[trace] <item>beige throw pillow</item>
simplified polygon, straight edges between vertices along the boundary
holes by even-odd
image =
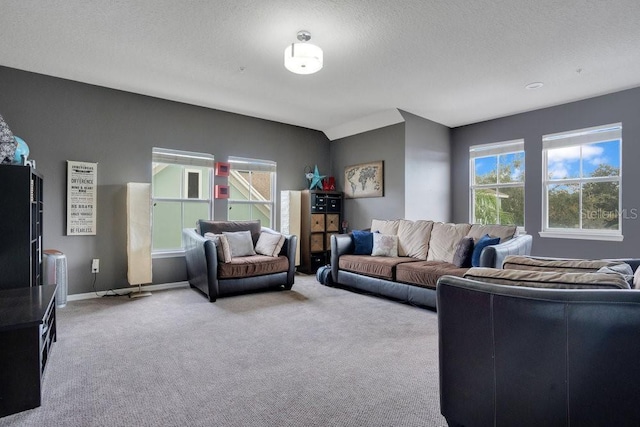
[[[471,226],[470,224],[463,223],[459,224],[447,223],[434,223],[429,244],[427,261],[439,261],[452,262],[458,244],[463,237],[467,235]]]
[[[419,259],[426,260],[429,247],[429,242],[433,226],[433,221],[421,220],[414,221],[404,220],[400,220],[398,230],[398,255],[411,257]]]
[[[228,241],[225,235],[221,234],[216,234],[208,232],[203,236],[208,239],[213,240],[216,247],[218,262],[228,263],[231,262],[231,252]]]
[[[279,254],[285,241],[285,236],[281,234],[278,234],[266,232],[261,232],[260,236],[256,244],[255,248],[255,252],[258,254],[264,255],[272,257],[277,257]]]
[[[470,229],[467,235],[469,237],[471,237],[476,241],[482,237],[487,234],[492,237],[500,237],[500,241],[501,243],[511,239],[514,235],[517,229],[516,225],[491,225],[473,224]]]
[[[372,219],[371,232],[379,232],[380,234],[391,235],[397,235],[399,226],[401,220],[380,220]]]

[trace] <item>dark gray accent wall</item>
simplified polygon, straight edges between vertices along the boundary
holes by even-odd
[[[640,255],[637,248],[640,237],[640,192],[637,184],[640,179],[640,171],[635,164],[640,157],[640,87],[607,95],[461,127],[452,130],[452,189],[453,221],[458,222],[469,221],[469,149],[471,145],[524,138],[525,143],[526,163],[525,201],[525,229],[534,236],[532,253],[536,255],[584,258],[621,257],[636,257]],[[621,122],[623,127],[622,161],[622,203],[625,214],[622,225],[624,240],[620,242],[549,238],[542,238],[537,234],[541,230],[542,172],[542,135],[608,124]]]
[[[404,217],[405,195],[405,169],[404,165],[405,155],[405,128],[404,123],[397,124],[340,139],[331,142],[331,173],[335,176],[337,189],[344,192],[344,170],[345,166],[380,160],[384,160],[384,197],[345,199],[344,212],[345,217],[349,224],[349,229],[362,229],[371,227],[371,219],[395,219]]]
[[[450,170],[451,161],[450,146],[450,129],[445,126],[401,110],[400,111],[405,120],[405,218],[412,220],[424,219],[445,222],[449,222],[451,217]]]
[[[125,195],[126,182],[151,182],[151,151],[153,146],[210,153],[218,160],[226,160],[229,155],[272,160],[278,162],[277,201],[280,190],[301,189],[305,188],[304,165],[317,164],[321,171],[329,171],[329,140],[320,132],[274,122],[46,76],[0,66],[0,111],[15,134],[23,138],[31,148],[30,158],[36,161],[38,170],[44,175],[45,200],[44,247],[61,250],[67,257],[70,294],[93,292],[90,264],[92,258],[100,258],[100,272],[97,276],[96,290],[128,288],[127,278]],[[98,162],[97,236],[66,236],[66,160]],[[153,266],[153,283],[165,283],[186,280],[184,258],[154,259]],[[215,201],[215,219],[226,219],[227,205],[222,201]],[[216,183],[223,183],[224,179],[216,178]]]

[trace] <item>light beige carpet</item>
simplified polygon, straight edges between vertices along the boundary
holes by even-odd
[[[439,412],[436,314],[431,311],[318,284],[313,276],[298,275],[292,291],[277,291],[223,298],[212,304],[199,292],[188,288],[154,292],[152,297],[135,299],[120,297],[68,302],[67,307],[58,310],[58,341],[54,346],[45,374],[42,407],[0,419],[0,426],[397,426],[445,426],[446,422]]]

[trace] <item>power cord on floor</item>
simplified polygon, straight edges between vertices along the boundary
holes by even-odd
[[[114,290],[111,288],[101,295],[97,292],[95,285],[96,285],[97,277],[97,273],[93,273],[93,281],[92,286],[95,294],[99,297],[113,297],[126,296],[130,296],[131,292],[122,293],[118,293]]]

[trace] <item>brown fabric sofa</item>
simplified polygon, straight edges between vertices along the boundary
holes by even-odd
[[[423,220],[419,221],[399,220],[372,220],[371,230],[386,235],[396,235],[398,243],[398,256],[390,256],[354,255],[355,245],[352,235],[347,234],[333,235],[331,241],[331,274],[327,275],[323,283],[327,285],[338,285],[392,298],[413,304],[433,308],[437,305],[435,292],[437,281],[443,275],[463,276],[469,269],[458,267],[452,263],[457,246],[463,237],[478,238],[485,235],[500,237],[500,244],[485,247],[480,255],[479,266],[499,268],[504,258],[510,254],[530,255],[532,239],[530,235],[513,236],[516,230],[515,226],[467,224],[450,224]]]
[[[295,255],[297,243],[297,235],[285,236],[284,243],[277,256],[256,255],[236,257],[232,257],[227,263],[219,258],[218,250],[219,242],[204,236],[208,233],[217,234],[228,232],[250,231],[253,245],[257,243],[261,233],[280,234],[273,230],[260,225],[260,221],[214,221],[198,220],[196,229],[187,228],[183,229],[183,236],[188,280],[192,288],[198,289],[208,297],[210,302],[215,302],[217,297],[270,288],[280,288],[291,289],[294,283],[295,271]]]

